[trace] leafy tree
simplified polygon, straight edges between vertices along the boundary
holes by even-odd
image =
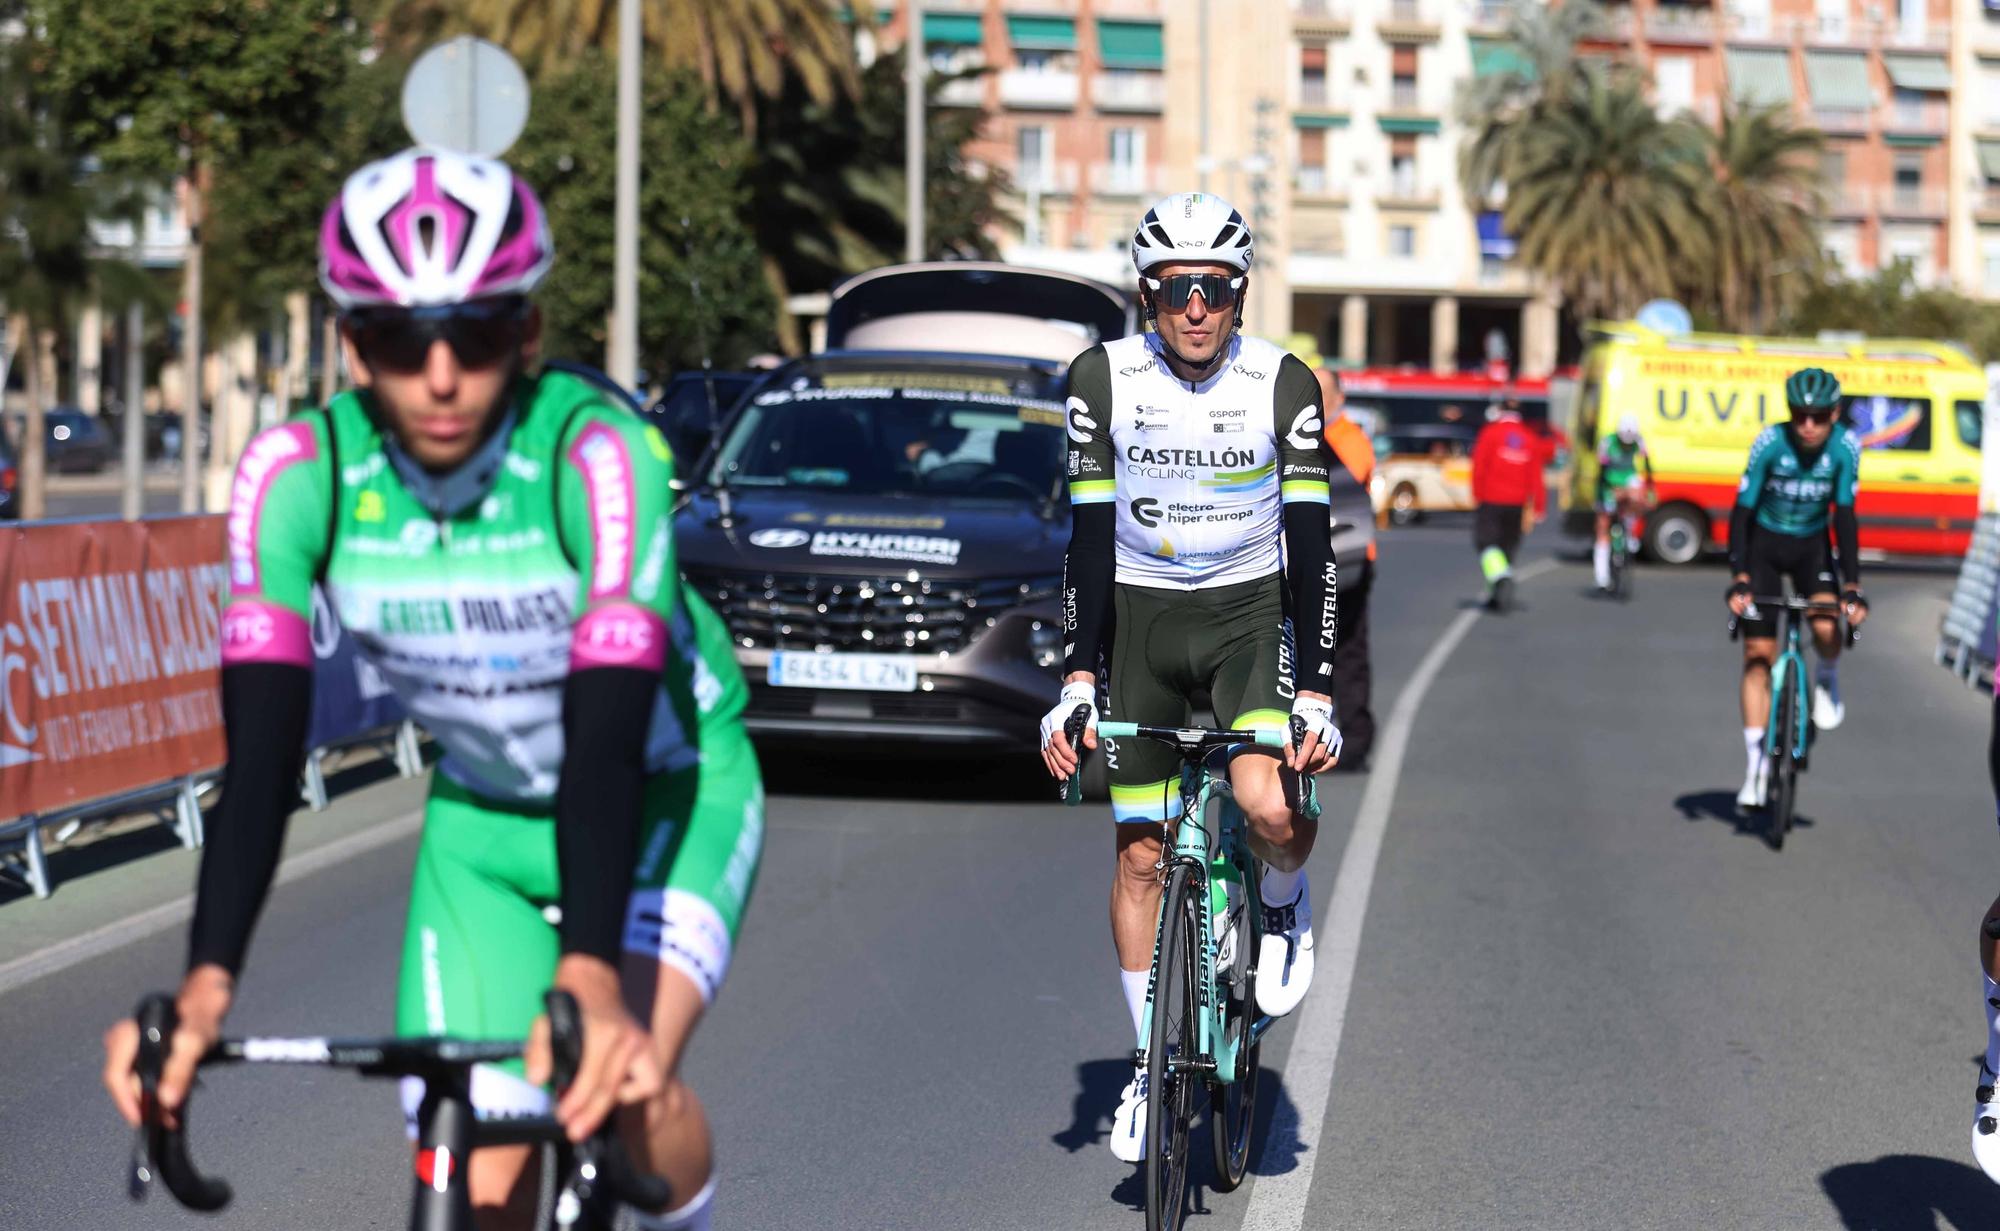
[[[1805,290],[1806,280],[1798,276],[1815,268],[1820,260],[1818,228],[1821,199],[1819,157],[1825,139],[1817,129],[1795,125],[1786,106],[1745,107],[1726,105],[1717,128],[1707,134],[1712,178],[1704,181],[1708,191],[1701,205],[1712,237],[1713,279],[1696,291],[1713,300],[1725,325],[1733,330],[1760,334]]]
[[[698,365],[705,341],[720,366],[734,366],[771,344],[773,306],[749,224],[749,145],[708,116],[698,80],[654,65],[644,74],[641,135],[639,332],[642,363],[656,372]],[[545,316],[549,354],[595,361],[604,354],[612,295],[616,110],[614,93],[603,87],[615,69],[601,53],[588,52],[538,86],[527,129],[508,159],[543,197],[556,241],[557,258],[539,299]]]
[[[1662,120],[1645,97],[1634,74],[1614,68],[1581,72],[1566,97],[1542,102],[1536,121],[1519,132],[1506,162],[1504,225],[1518,237],[1522,259],[1568,299],[1580,318],[1629,314],[1648,298],[1678,291],[1708,260],[1709,235],[1700,205],[1704,192],[1703,138],[1698,127],[1684,120]]]
[[[781,308],[794,290],[828,288],[846,276],[903,258],[906,188],[902,55],[883,56],[863,72],[859,96],[823,105],[798,85],[765,110],[751,182],[754,224],[766,271]],[[977,110],[934,106],[938,93],[952,77],[929,77],[925,162],[927,257],[992,258],[998,254],[989,229],[1008,220],[998,202],[1008,183],[1002,171],[975,172],[962,151],[977,134],[984,117]],[[780,318],[780,339],[788,351],[802,349],[796,328],[787,313]]]
[[[1510,10],[1501,46],[1503,59],[1495,70],[1476,75],[1460,85],[1455,110],[1467,131],[1459,152],[1461,187],[1474,210],[1487,208],[1506,181],[1528,132],[1545,114],[1573,96],[1583,70],[1576,52],[1579,42],[1603,29],[1604,12],[1594,0],[1576,0],[1556,6],[1517,0]]]
[[[834,7],[821,0],[643,0],[641,21],[644,40],[664,67],[694,72],[709,110],[732,105],[746,133],[755,133],[758,101],[778,98],[794,79],[822,105],[857,88],[857,71],[848,24]],[[509,49],[538,78],[567,70],[590,51],[616,55],[618,0],[400,0],[389,11],[388,31],[407,51],[444,34],[474,33]]]
[[[1778,323],[1778,333],[1810,337],[1822,331],[1857,332],[1879,337],[1912,337],[1957,342],[1981,361],[2000,361],[2000,306],[1976,301],[1947,288],[1919,288],[1909,262],[1902,261],[1865,277],[1850,278],[1833,271],[1800,279],[1806,284],[1789,311]]]

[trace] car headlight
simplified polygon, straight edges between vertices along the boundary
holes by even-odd
[[[1037,619],[1031,621],[1028,636],[1028,645],[1035,664],[1042,668],[1053,668],[1061,661],[1062,647],[1062,633],[1060,628],[1051,621]]]

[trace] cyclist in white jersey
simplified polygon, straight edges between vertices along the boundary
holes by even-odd
[[[1306,365],[1273,344],[1238,332],[1254,242],[1241,214],[1213,195],[1179,194],[1156,203],[1134,234],[1133,255],[1153,331],[1091,348],[1071,364],[1067,408],[1073,533],[1065,569],[1065,680],[1060,701],[1042,722],[1044,762],[1057,778],[1075,773],[1080,755],[1062,728],[1079,704],[1090,708],[1083,748],[1095,749],[1099,681],[1108,677],[1106,712],[1121,720],[1160,725],[1189,722],[1194,695],[1207,693],[1218,725],[1240,729],[1285,729],[1302,718],[1306,734],[1280,758],[1268,750],[1245,748],[1230,765],[1230,781],[1262,863],[1266,935],[1256,959],[1258,1007],[1274,1017],[1292,1011],[1304,995],[1313,971],[1310,896],[1303,869],[1318,827],[1298,814],[1299,776],[1327,768],[1340,752],[1330,696],[1337,588],[1328,509],[1329,459],[1318,383]],[[1119,852],[1111,905],[1113,937],[1135,1033],[1143,1010],[1158,912],[1162,842],[1180,807],[1173,751],[1147,741],[1105,742]],[[1127,1162],[1143,1157],[1145,1074],[1136,1070],[1113,1119],[1112,1151]]]

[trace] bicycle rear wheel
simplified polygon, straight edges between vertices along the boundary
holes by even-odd
[[[1163,896],[1160,931],[1155,962],[1152,1029],[1148,1049],[1146,1187],[1148,1231],[1179,1231],[1185,1212],[1188,1174],[1188,1141],[1194,1110],[1194,1092],[1201,1082],[1184,1066],[1197,1055],[1196,981],[1198,967],[1196,909],[1208,910],[1206,885],[1196,881],[1192,867],[1178,863],[1171,869]]]
[[[1260,951],[1262,909],[1255,867],[1244,866],[1246,877],[1237,929],[1235,959],[1230,970],[1218,972],[1223,1000],[1223,1033],[1227,1042],[1235,1045],[1234,1081],[1212,1080],[1209,1084],[1211,1116],[1210,1125],[1216,1176],[1213,1185],[1218,1192],[1229,1192],[1239,1186],[1247,1172],[1259,1077],[1261,1040],[1245,1043],[1258,1014],[1255,1005],[1253,955]]]

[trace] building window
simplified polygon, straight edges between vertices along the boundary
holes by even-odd
[[[1047,50],[1030,50],[1016,48],[1014,52],[1015,67],[1021,71],[1038,73],[1051,71],[1057,67],[1056,54]]]
[[[1047,126],[1023,125],[1017,131],[1017,176],[1023,190],[1048,191],[1052,186],[1051,134]]]
[[[1322,129],[1301,129],[1297,131],[1298,151],[1295,169],[1295,187],[1299,192],[1312,195],[1322,195],[1326,189],[1326,132]]]
[[[1900,150],[1895,152],[1893,175],[1894,204],[1896,208],[1908,210],[1917,208],[1920,204],[1924,155],[1922,150]]]
[[[1300,105],[1309,108],[1323,108],[1329,105],[1327,82],[1328,50],[1324,42],[1303,44],[1300,49],[1300,75],[1299,79]]]
[[[1990,295],[2000,294],[2000,247],[1988,247],[1983,254],[1983,284],[1985,292]]]
[[[1114,127],[1109,132],[1108,187],[1115,191],[1134,192],[1143,190],[1146,159],[1144,130],[1132,127]]]
[[[1656,109],[1660,115],[1670,117],[1694,107],[1695,62],[1692,56],[1660,56],[1653,64]]]
[[[1412,225],[1399,224],[1389,226],[1387,231],[1389,255],[1399,257],[1414,257],[1416,253],[1415,227]]]
[[[1411,135],[1397,135],[1390,138],[1388,195],[1398,199],[1409,200],[1416,198],[1419,192],[1418,182],[1416,137]]]

